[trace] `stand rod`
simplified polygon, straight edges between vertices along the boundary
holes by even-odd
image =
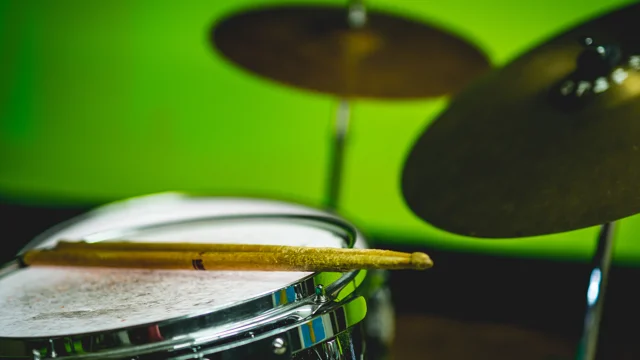
[[[351,28],[356,29],[364,27],[367,22],[367,13],[366,8],[364,4],[364,0],[350,0],[348,6],[348,15],[347,19],[348,23]]]
[[[345,143],[350,119],[350,103],[346,100],[341,100],[338,107],[334,132],[334,147],[330,173],[329,184],[327,210],[336,212],[339,198],[344,158]]]
[[[339,102],[334,131],[334,147],[329,178],[327,210],[335,212],[337,209],[339,199],[342,174],[344,160],[345,144],[348,131],[351,112],[350,104],[345,98]],[[367,15],[363,0],[349,0],[347,8],[347,21],[351,29],[358,29],[364,27],[367,21]]]
[[[610,222],[603,225],[599,234],[596,251],[593,258],[593,265],[590,277],[587,293],[587,308],[584,320],[584,325],[582,337],[578,348],[576,360],[596,360],[598,339],[603,308],[604,298],[607,281],[613,253],[614,223]]]

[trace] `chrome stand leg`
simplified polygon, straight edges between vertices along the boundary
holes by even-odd
[[[579,345],[576,360],[594,360],[596,357],[599,331],[603,308],[604,298],[608,275],[612,258],[614,227],[614,222],[603,225],[599,234],[597,246],[593,259],[593,267],[590,275],[590,279],[587,294],[587,308],[584,320],[584,325],[582,337]]]
[[[335,212],[337,208],[342,177],[345,142],[349,125],[350,113],[350,107],[348,101],[343,99],[339,104],[336,120],[335,131],[335,142],[329,178],[329,183],[327,204],[326,208],[330,211]],[[367,23],[367,13],[363,0],[349,0],[347,8],[347,22],[350,28],[355,29],[362,28]]]

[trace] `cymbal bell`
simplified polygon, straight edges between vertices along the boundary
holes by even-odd
[[[637,35],[640,31],[640,5],[632,5],[609,13],[572,29],[548,41],[500,69],[482,78],[454,99],[447,110],[430,125],[415,143],[405,163],[402,182],[403,196],[413,212],[431,225],[453,233],[483,238],[510,238],[543,235],[581,229],[617,220],[640,212],[640,51]]]
[[[305,6],[298,5],[254,9],[230,16],[214,26],[211,38],[214,47],[233,63],[257,75],[299,88],[345,97],[398,99],[434,97],[457,92],[478,76],[488,70],[490,66],[485,54],[460,38],[444,31],[416,21],[378,12],[367,11],[367,23],[361,28],[350,27],[347,21],[347,8],[312,5]]]

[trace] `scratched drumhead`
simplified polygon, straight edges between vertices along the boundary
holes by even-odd
[[[0,280],[0,337],[49,337],[97,332],[168,320],[224,308],[236,303],[275,291],[310,274],[299,272],[243,272],[163,271],[85,268],[35,267],[18,271]],[[300,213],[304,208],[287,208],[286,204],[230,199],[218,201],[213,198],[170,197],[161,199],[108,207],[83,220],[51,234],[42,240],[41,246],[51,245],[59,238],[77,239],[101,231],[127,226],[147,224],[199,216],[262,212],[279,212]],[[252,220],[245,223],[237,222],[225,224],[201,223],[149,231],[128,238],[138,241],[217,242],[342,247],[344,242],[339,235],[326,230],[296,223]]]

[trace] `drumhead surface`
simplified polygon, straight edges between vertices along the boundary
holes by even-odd
[[[229,272],[159,271],[118,269],[34,267],[17,271],[0,280],[0,337],[20,338],[61,336],[106,331],[169,320],[214,311],[279,289],[307,277],[311,273],[291,272]],[[304,207],[288,206],[282,203],[256,200],[203,198],[179,196],[159,196],[110,205],[91,213],[86,217],[40,239],[36,247],[52,246],[59,238],[78,239],[102,231],[125,226],[144,225],[203,216],[249,213],[268,213],[279,212],[304,213]],[[340,235],[321,228],[283,221],[249,220],[245,222],[217,223],[195,223],[147,231],[128,238],[137,241],[165,241],[243,243],[341,247],[344,242]]]

